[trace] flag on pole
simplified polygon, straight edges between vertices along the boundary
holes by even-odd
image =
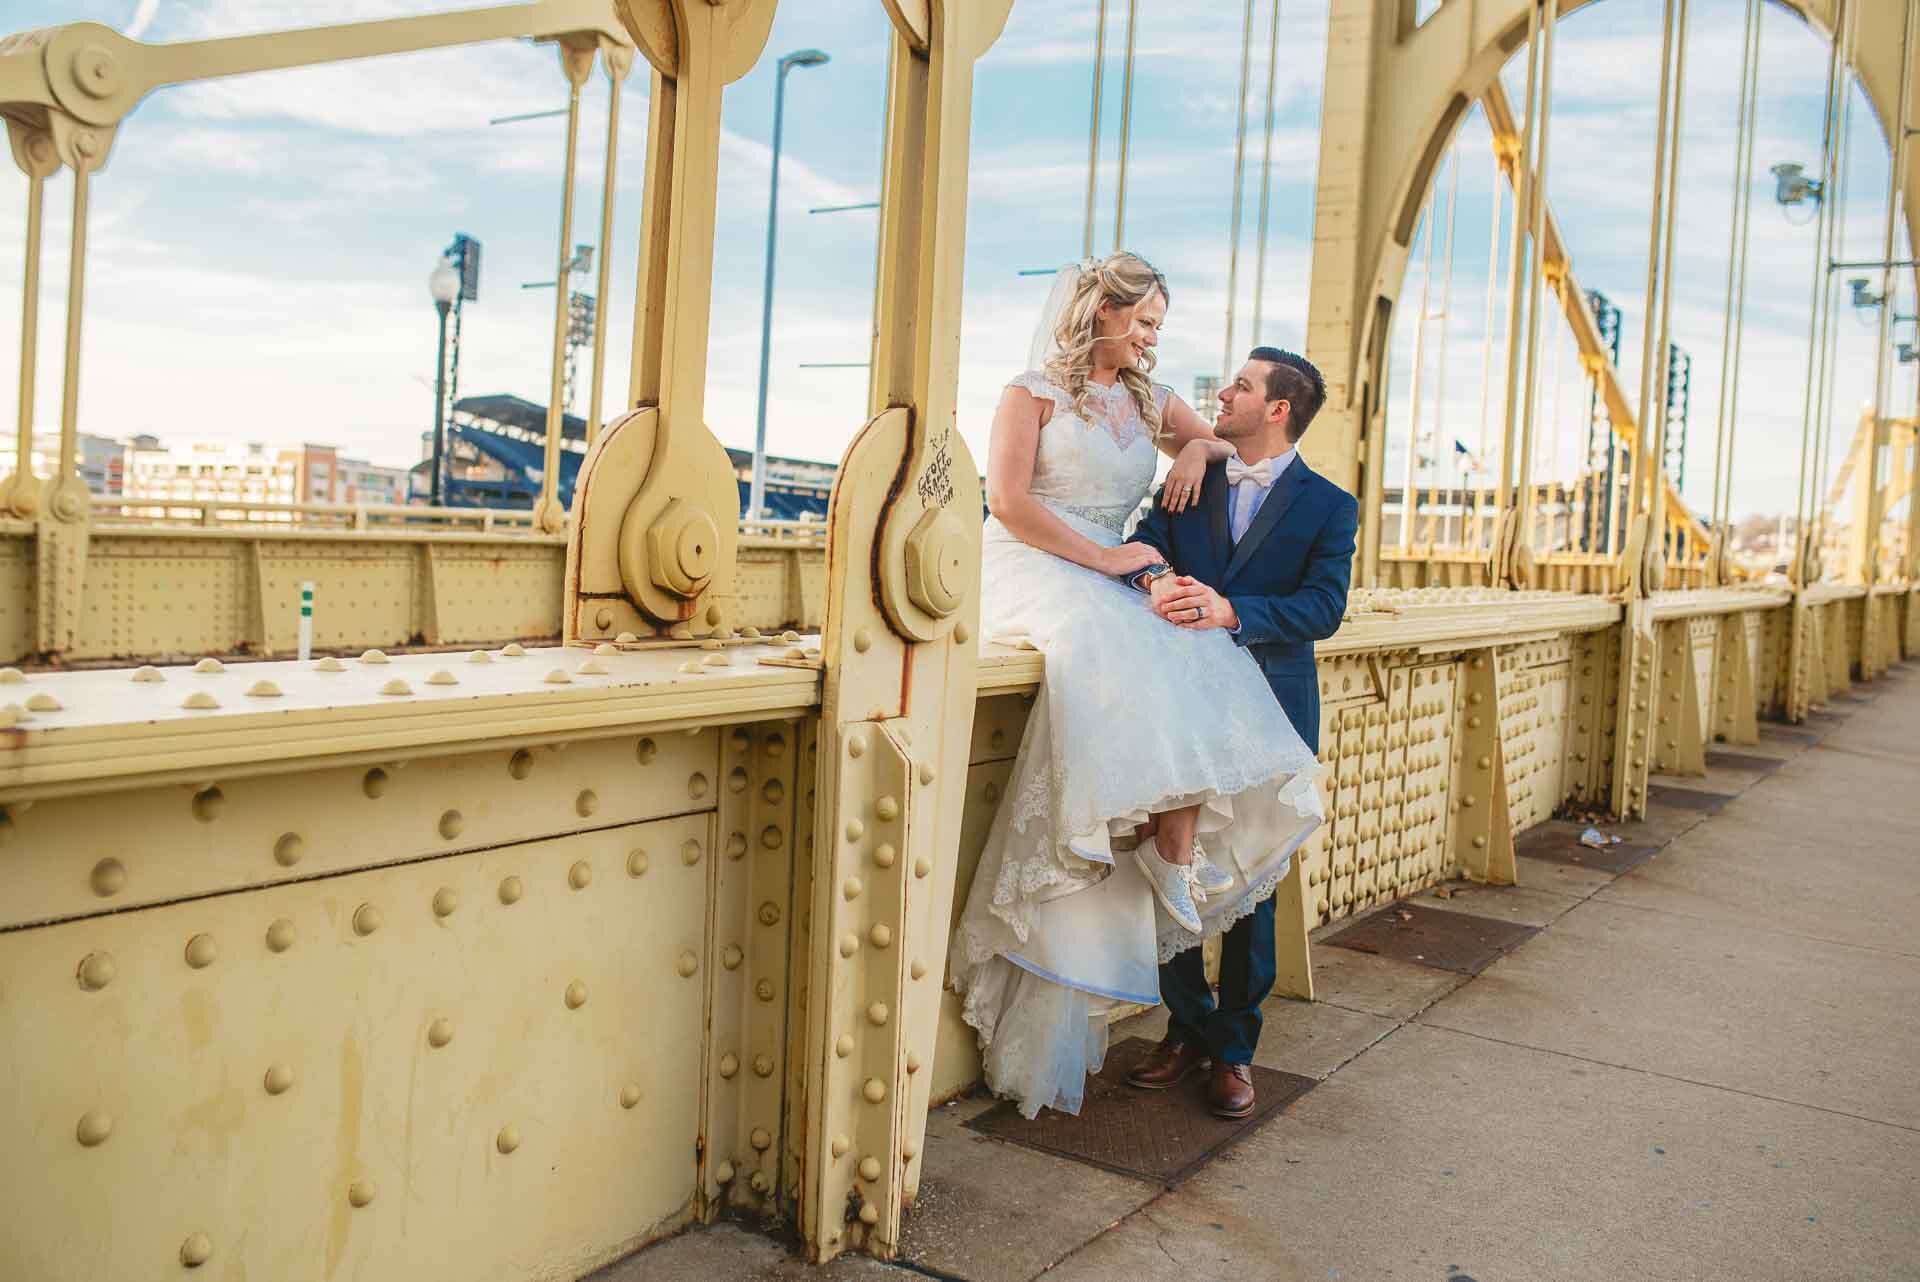
[[[1456,439],[1454,443],[1454,450],[1457,460],[1464,471],[1477,472],[1482,471],[1482,465],[1477,456],[1460,441]]]

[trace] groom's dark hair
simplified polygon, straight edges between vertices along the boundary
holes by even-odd
[[[1258,346],[1249,353],[1249,359],[1268,363],[1266,398],[1270,401],[1287,400],[1290,406],[1289,427],[1291,439],[1297,443],[1303,436],[1325,401],[1326,390],[1324,378],[1315,366],[1299,354],[1274,347]]]

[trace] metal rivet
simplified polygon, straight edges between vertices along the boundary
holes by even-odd
[[[159,683],[164,682],[166,678],[159,668],[149,665],[143,665],[134,672],[132,680],[138,683]]]
[[[919,878],[927,877],[931,869],[930,861],[923,856],[916,859],[914,866],[914,875]]]
[[[76,1139],[84,1147],[94,1147],[104,1142],[111,1134],[113,1123],[111,1116],[102,1110],[91,1110],[81,1115],[76,1127]]]
[[[189,1235],[182,1244],[179,1251],[179,1261],[186,1268],[197,1268],[203,1265],[212,1257],[212,1243],[206,1234],[196,1232]]]
[[[755,1128],[750,1134],[750,1144],[756,1151],[765,1152],[771,1147],[772,1140],[770,1135],[764,1128]]]
[[[348,1202],[356,1208],[363,1208],[371,1203],[376,1195],[378,1189],[372,1180],[359,1180],[350,1185],[348,1192]]]
[[[352,923],[355,933],[364,937],[376,932],[383,923],[382,915],[376,906],[368,903],[359,906],[353,915]]]
[[[223,810],[225,801],[224,794],[218,786],[211,786],[196,792],[192,802],[192,812],[196,820],[203,822],[212,822]]]
[[[304,853],[304,841],[297,833],[287,832],[276,841],[273,851],[275,862],[284,867],[292,867],[300,861]]]
[[[910,965],[910,975],[912,979],[917,980],[923,978],[926,972],[925,964],[916,958]]]
[[[868,629],[860,628],[855,631],[853,638],[853,646],[856,652],[865,653],[872,647],[872,636]]]
[[[676,963],[676,970],[683,977],[692,977],[698,969],[698,959],[692,951],[682,951]]]
[[[772,981],[763,978],[756,983],[755,991],[758,999],[763,1002],[771,1002],[775,995],[775,988]]]
[[[736,1173],[733,1164],[727,1161],[722,1161],[715,1167],[715,1176],[716,1182],[723,1185],[731,1182],[734,1178]]]
[[[842,889],[844,897],[849,900],[856,898],[863,891],[863,884],[859,876],[850,876],[845,879]]]
[[[564,670],[556,668],[548,671],[543,680],[546,684],[567,684],[572,683],[573,677]]]
[[[284,952],[292,946],[296,938],[296,931],[292,921],[282,918],[270,923],[265,935],[266,946],[274,953]]]
[[[519,876],[508,876],[501,881],[498,891],[498,896],[502,904],[511,905],[519,901],[523,892],[523,884]]]
[[[766,1054],[756,1055],[753,1061],[753,1069],[757,1076],[764,1078],[770,1077],[774,1070],[775,1064],[771,1056]]]
[[[195,691],[187,696],[180,706],[184,709],[195,710],[207,710],[216,709],[220,706],[217,700],[210,694],[204,691]]]
[[[736,945],[729,944],[722,950],[722,960],[724,968],[730,971],[738,968],[744,957],[743,951]]]
[[[191,968],[201,969],[210,965],[216,960],[218,953],[217,946],[212,936],[204,932],[192,937],[188,942],[184,951],[185,960]]]
[[[936,778],[934,767],[930,764],[922,763],[918,770],[918,780],[923,785],[929,785]]]
[[[705,796],[709,788],[709,782],[704,774],[696,772],[689,778],[688,791],[691,798],[698,799]]]
[[[874,925],[869,933],[869,938],[875,947],[883,949],[889,947],[892,941],[892,933],[890,927],[883,923],[879,923]]]
[[[859,1174],[862,1179],[870,1182],[879,1180],[882,1170],[882,1165],[876,1157],[869,1155],[864,1157],[859,1164]]]
[[[263,679],[255,682],[245,692],[247,696],[258,698],[272,698],[282,696],[283,692],[275,682]],[[29,700],[28,707],[33,707],[32,701]]]
[[[698,863],[703,853],[701,843],[696,839],[687,839],[681,847],[681,856],[683,863],[688,866],[692,866]]]
[[[263,1079],[264,1088],[268,1094],[276,1096],[283,1094],[293,1085],[294,1077],[292,1069],[284,1063],[275,1063],[268,1068]]]
[[[965,644],[970,638],[971,634],[968,625],[964,622],[957,622],[953,629],[953,636],[956,643]]]
[[[508,770],[511,777],[517,780],[523,780],[530,776],[533,764],[533,756],[531,752],[525,749],[518,749],[509,757]]]
[[[385,793],[390,778],[384,769],[376,767],[368,770],[363,777],[362,788],[363,794],[371,799],[377,799]]]
[[[880,843],[873,852],[873,859],[876,865],[882,868],[889,868],[895,863],[897,855],[895,847],[890,843]]]
[[[511,1154],[519,1147],[520,1137],[517,1127],[510,1124],[500,1129],[496,1137],[496,1148],[503,1155]]]
[[[646,872],[648,864],[648,856],[646,850],[636,849],[629,853],[626,866],[629,876],[637,878]]]
[[[449,670],[439,669],[432,672],[426,679],[426,684],[438,686],[449,686],[459,684],[458,679]]]
[[[642,737],[636,745],[636,759],[641,765],[648,765],[657,755],[657,746],[652,738]]]
[[[917,1146],[910,1140],[903,1140],[899,1149],[902,1158],[909,1161],[917,1156]]]
[[[592,882],[592,869],[589,861],[581,860],[574,863],[569,870],[568,879],[570,886],[575,890],[582,890]]]
[[[94,867],[90,877],[90,883],[93,891],[98,897],[106,898],[115,895],[124,887],[126,879],[126,870],[122,862],[114,858],[101,859]]]
[[[431,902],[432,910],[436,916],[443,918],[450,916],[458,909],[458,893],[451,887],[442,887],[436,891]]]
[[[453,840],[461,835],[464,825],[464,821],[460,811],[451,809],[444,812],[439,819],[437,827],[442,839]]]
[[[904,1063],[907,1073],[911,1075],[918,1072],[921,1066],[921,1062],[916,1054],[909,1051],[905,1057]]]
[[[383,684],[379,690],[382,695],[401,697],[410,696],[412,692],[410,685],[404,679],[394,678]]]
[[[763,829],[761,836],[761,843],[764,849],[771,850],[778,850],[783,843],[784,837],[781,829],[776,825],[769,825]]]
[[[776,925],[781,920],[781,909],[771,901],[764,901],[758,911],[758,918],[763,925],[768,926]]]
[[[784,799],[785,791],[785,785],[780,779],[769,779],[762,788],[762,799],[769,804],[777,804]]]
[[[851,933],[842,935],[839,945],[839,952],[842,957],[849,958],[855,955],[859,947],[859,941],[857,936]]]
[[[877,1207],[873,1202],[867,1202],[860,1207],[859,1218],[864,1225],[871,1226],[878,1223],[879,1213]]]
[[[588,995],[585,983],[577,979],[569,983],[564,992],[563,999],[568,1009],[577,1009],[585,1004]]]
[[[888,1021],[890,1013],[886,1004],[879,1002],[873,1002],[867,1009],[868,1021],[876,1026],[884,1026]]]
[[[738,1057],[731,1052],[727,1052],[721,1056],[718,1066],[718,1070],[723,1079],[731,1079],[736,1075],[739,1066]]]
[[[855,1048],[855,1042],[851,1034],[842,1034],[836,1040],[835,1049],[837,1057],[844,1058],[850,1056]]]
[[[427,1032],[427,1039],[430,1045],[435,1048],[444,1048],[453,1038],[453,1027],[450,1020],[444,1017],[439,1017],[432,1021]]]
[[[850,1148],[850,1140],[845,1134],[836,1134],[833,1138],[830,1145],[833,1158],[843,1157]]]
[[[884,822],[891,822],[899,816],[899,803],[893,796],[883,796],[875,802],[875,813],[877,818]]]
[[[849,737],[847,741],[847,752],[852,757],[857,758],[863,755],[867,747],[865,735],[856,734]]]
[[[863,1096],[868,1102],[878,1104],[886,1098],[886,1085],[877,1077],[867,1079],[863,1087]]]
[[[857,818],[847,820],[845,827],[846,839],[850,842],[857,842],[863,837],[865,830],[863,822]]]
[[[194,664],[192,669],[195,673],[204,674],[218,674],[225,671],[224,665],[217,659],[212,657],[205,657]]]
[[[729,791],[736,794],[744,792],[750,781],[747,771],[742,767],[736,767],[729,773],[727,782]]]

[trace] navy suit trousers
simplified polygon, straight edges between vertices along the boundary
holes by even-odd
[[[1161,995],[1170,1012],[1169,1036],[1205,1047],[1215,1063],[1250,1064],[1262,1029],[1261,1005],[1271,991],[1276,977],[1274,897],[1269,895],[1223,935],[1218,1002],[1204,975],[1201,947],[1187,949],[1159,968]],[[1317,753],[1319,736],[1319,693],[1317,677],[1269,676],[1276,697],[1307,744]]]

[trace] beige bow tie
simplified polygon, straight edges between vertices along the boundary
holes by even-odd
[[[1252,480],[1263,488],[1270,486],[1273,480],[1273,460],[1268,458],[1250,466],[1233,456],[1226,461],[1226,476],[1230,485],[1235,485],[1244,480]]]

